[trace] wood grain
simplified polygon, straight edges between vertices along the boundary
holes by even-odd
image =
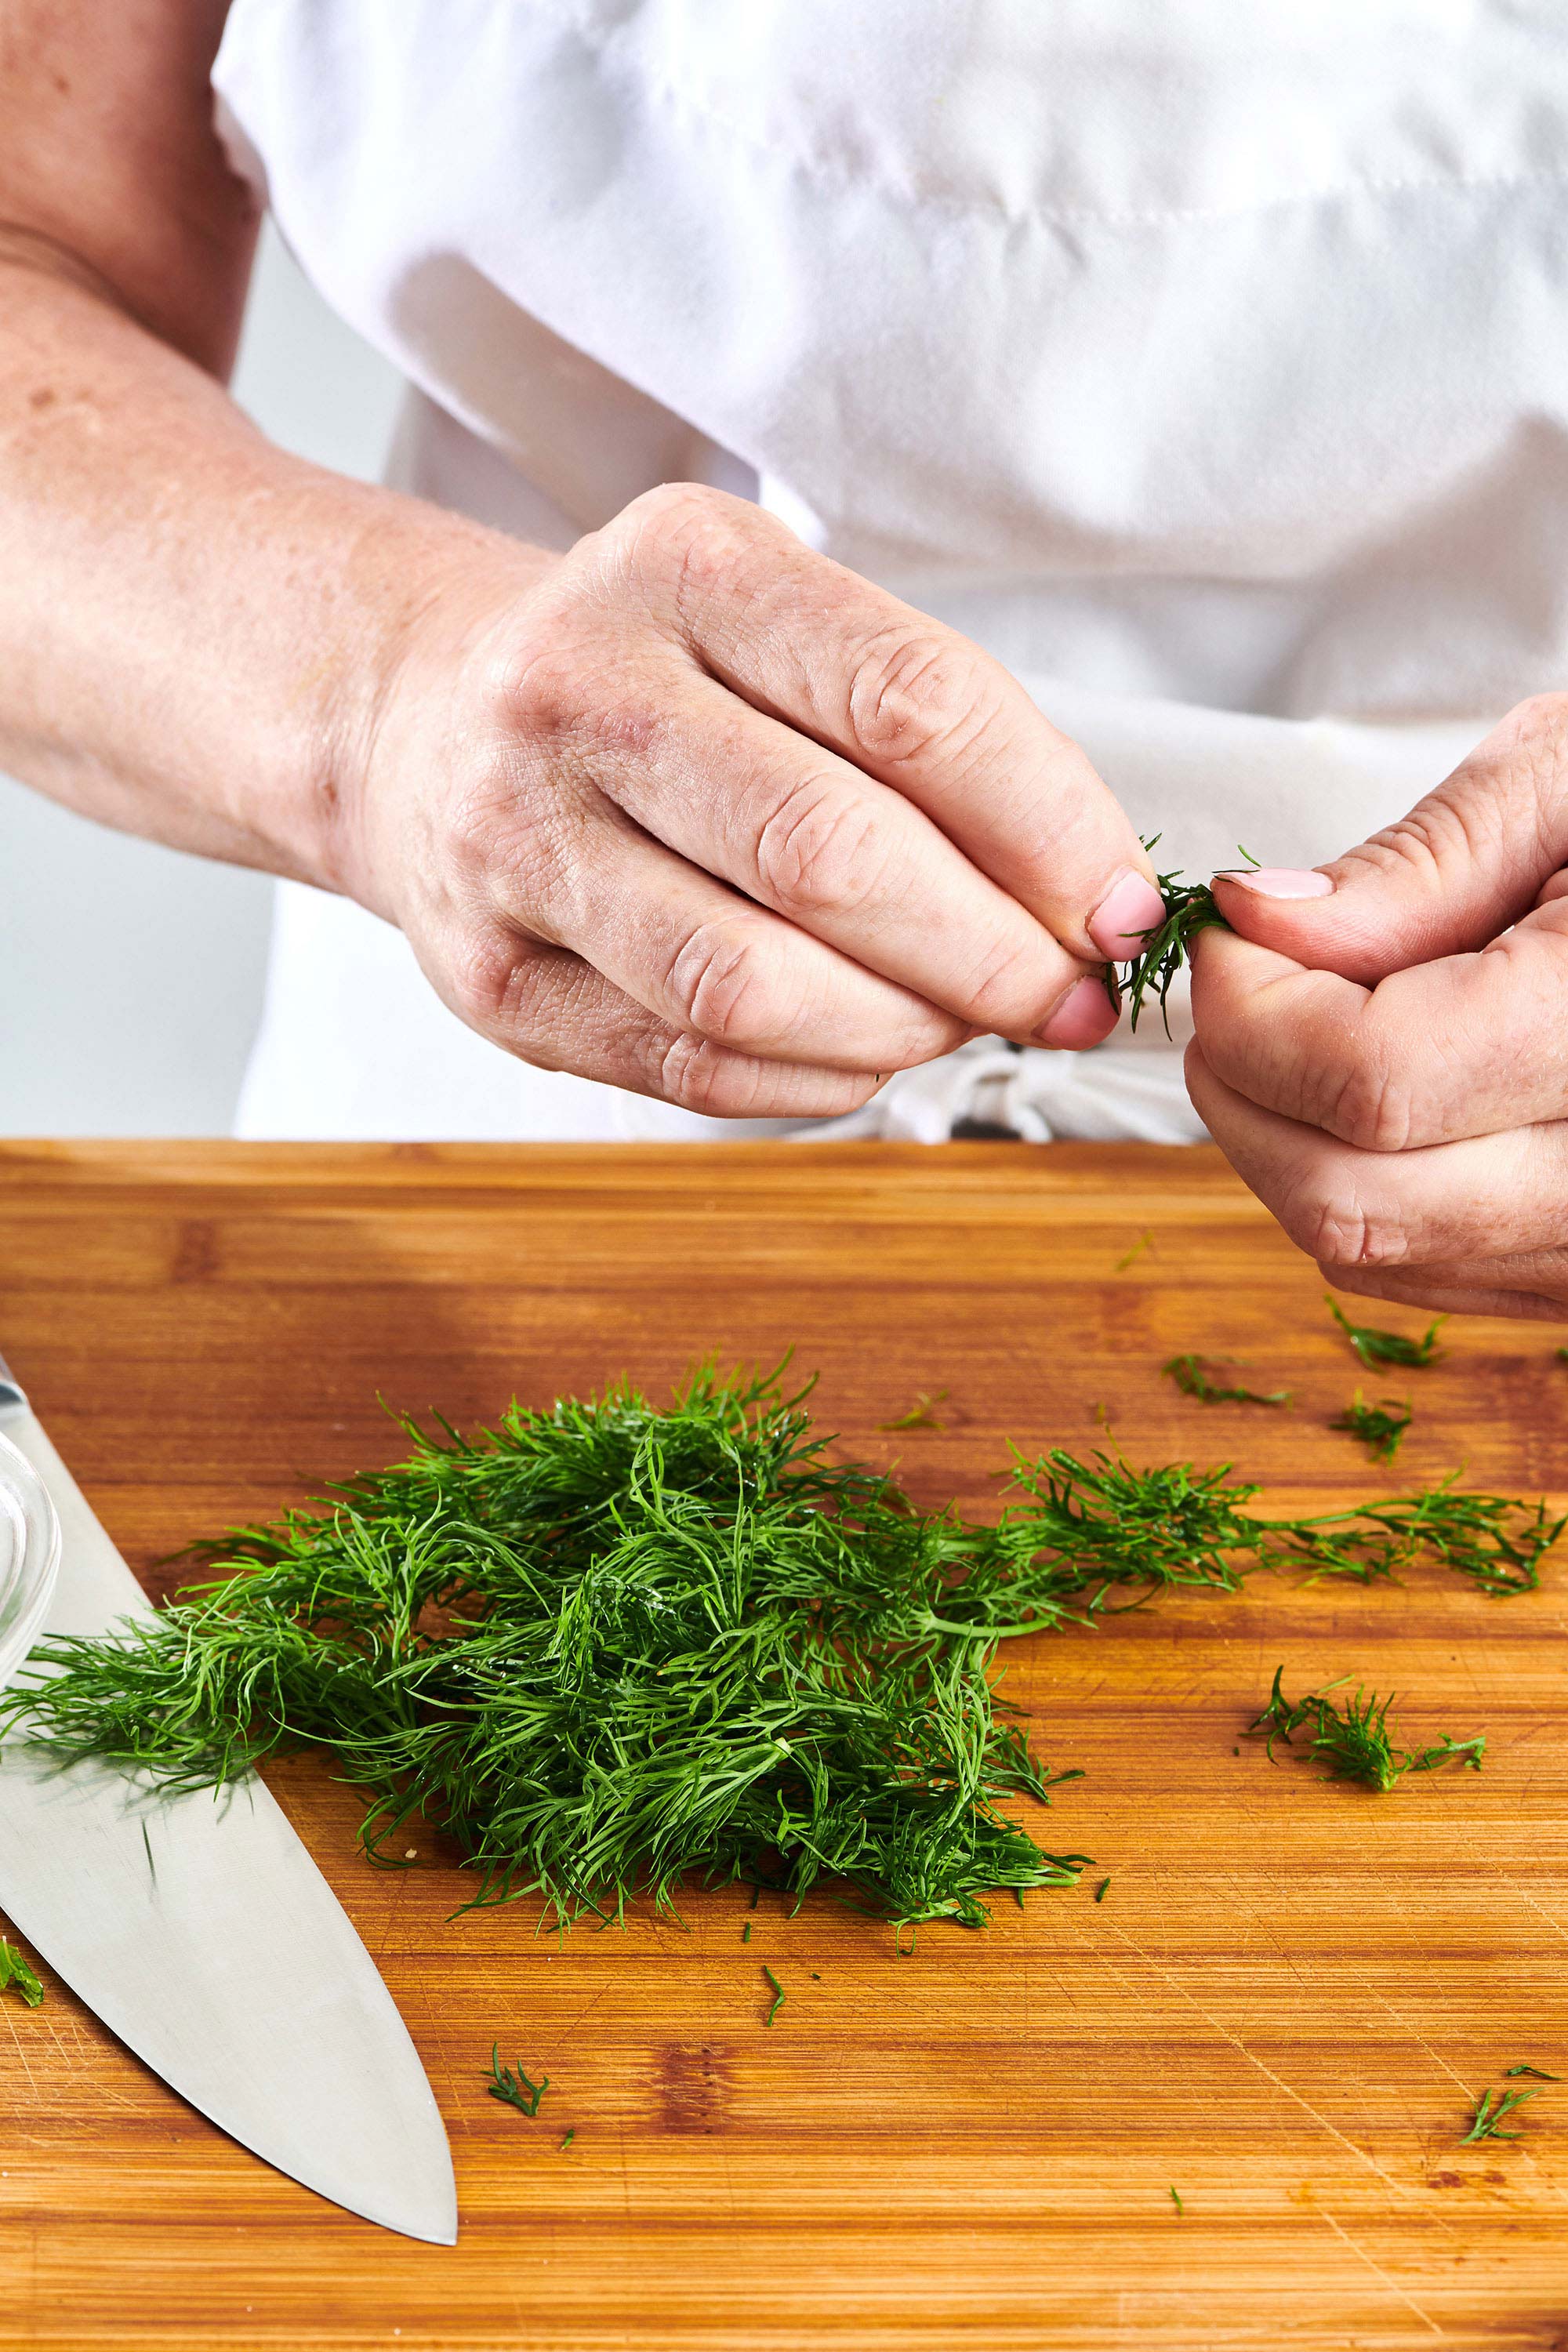
[[[355,1803],[314,1765],[290,1764],[272,1782],[367,1939],[419,2043],[453,2137],[464,2226],[455,2251],[413,2246],[342,2214],[246,2156],[144,2072],[58,1985],[37,2013],[0,2000],[0,2345],[526,2347],[1015,2352],[1568,2347],[1568,2084],[1534,2102],[1517,2144],[1458,2147],[1472,2095],[1521,2059],[1568,2075],[1564,1565],[1532,1596],[1497,1603],[1430,1575],[1374,1591],[1259,1580],[1246,1595],[1161,1604],[1100,1631],[1016,1644],[1008,1676],[1051,1763],[1086,1768],[1044,1819],[1048,1840],[1098,1857],[1083,1889],[1002,1904],[985,1934],[928,1930],[904,1958],[886,1928],[822,1900],[793,1917],[723,1892],[616,1932],[541,1938],[526,1907],[447,1922],[462,1882],[444,1864],[385,1877],[355,1855]],[[1134,1459],[1235,1457],[1280,1501],[1364,1497],[1384,1478],[1329,1422],[1363,1376],[1326,1319],[1320,1280],[1209,1152],[1076,1147],[363,1148],[0,1146],[0,1337],[89,1495],[151,1589],[177,1545],[398,1450],[375,1397],[473,1420],[627,1373],[658,1393],[705,1353],[819,1369],[824,1420],[930,1500],[985,1506],[1008,1444],[1093,1444],[1099,1402]],[[1540,1326],[1452,1325],[1447,1361],[1387,1385],[1417,1403],[1400,1479],[1447,1472],[1523,1494],[1567,1483],[1568,1377]],[[1268,1761],[1240,1737],[1281,1661],[1299,1683],[1347,1673],[1400,1691],[1410,1732],[1488,1733],[1486,1771],[1411,1784],[1381,1801]],[[1183,1400],[1158,1367],[1187,1347],[1237,1355],[1299,1394],[1290,1414]],[[481,2078],[493,2039],[553,2080],[534,2124],[486,2098]],[[918,1391],[946,1388],[941,1432],[884,1433]],[[789,1992],[769,2032],[764,1960]],[[1153,1244],[1121,1273],[1114,1262],[1148,1228]]]

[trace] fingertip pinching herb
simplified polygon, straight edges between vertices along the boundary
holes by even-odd
[[[1447,1316],[1436,1317],[1419,1340],[1375,1327],[1353,1325],[1332,1297],[1325,1293],[1325,1301],[1359,1360],[1369,1368],[1384,1363],[1423,1369],[1442,1359],[1444,1351],[1437,1343],[1437,1336]]]
[[[491,2065],[487,2084],[489,2095],[513,2107],[530,2119],[537,2116],[542,2098],[550,2083],[547,2074],[535,2084],[520,2066],[515,2069],[502,2065],[499,2060],[499,2044],[493,2044]]]
[[[1161,1368],[1183,1393],[1205,1402],[1235,1402],[1286,1408],[1292,1402],[1292,1392],[1287,1389],[1265,1393],[1243,1386],[1217,1383],[1211,1378],[1209,1367],[1232,1360],[1228,1359],[1207,1359],[1190,1353],[1173,1358]]]
[[[1416,1752],[1395,1744],[1396,1731],[1386,1720],[1392,1697],[1382,1699],[1359,1688],[1340,1706],[1329,1695],[1343,1686],[1345,1676],[1292,1703],[1282,1695],[1282,1665],[1276,1670],[1269,1703],[1248,1728],[1247,1736],[1265,1738],[1268,1758],[1275,1762],[1274,1743],[1278,1738],[1289,1747],[1297,1731],[1306,1727],[1310,1734],[1306,1748],[1296,1759],[1325,1764],[1324,1779],[1352,1780],[1384,1794],[1408,1772],[1427,1772],[1450,1763],[1479,1770],[1486,1743],[1484,1733],[1459,1743],[1445,1734],[1436,1745]]]
[[[1504,2131],[1499,2126],[1525,2103],[1540,2095],[1536,2088],[1520,2091],[1483,2092],[1475,2104],[1470,2119],[1470,2126],[1458,2144],[1469,2145],[1490,2139],[1517,2140],[1521,2135],[1516,2131]]]
[[[9,1989],[14,1990],[24,2003],[31,2008],[37,2008],[44,1999],[44,1985],[23,1954],[5,1938],[0,1937],[0,1991]]]
[[[765,2026],[772,2027],[775,2018],[786,1997],[784,1989],[770,1967],[763,1963],[762,1973],[773,1990],[773,1998],[763,2021]]]
[[[1351,1433],[1367,1447],[1373,1459],[1392,1462],[1413,1417],[1409,1400],[1383,1399],[1376,1406],[1367,1404],[1359,1387],[1351,1404],[1329,1426]]]

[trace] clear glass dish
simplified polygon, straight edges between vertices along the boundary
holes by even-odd
[[[54,1592],[60,1559],[60,1528],[52,1500],[31,1464],[10,1441],[0,1434],[0,1688],[4,1688],[27,1655],[37,1639]]]

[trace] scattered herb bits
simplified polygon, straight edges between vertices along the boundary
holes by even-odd
[[[786,1998],[785,1990],[771,1968],[764,1964],[762,1970],[763,1975],[772,1990],[773,1997],[763,2021],[764,2025],[771,2028],[779,2011]]]
[[[1170,1360],[1162,1369],[1182,1392],[1205,1402],[1234,1402],[1272,1406],[1289,1406],[1293,1393],[1286,1389],[1264,1393],[1240,1385],[1227,1385],[1212,1380],[1209,1367],[1232,1360],[1206,1359],[1188,1352]]]
[[[1384,1399],[1377,1405],[1367,1405],[1359,1388],[1351,1404],[1330,1424],[1332,1428],[1349,1433],[1363,1444],[1375,1460],[1393,1461],[1413,1417],[1409,1401]]]
[[[1386,1715],[1392,1700],[1357,1690],[1340,1706],[1330,1696],[1348,1677],[1291,1703],[1283,1696],[1281,1666],[1277,1669],[1268,1705],[1248,1728],[1248,1737],[1264,1737],[1268,1759],[1273,1762],[1276,1739],[1290,1746],[1297,1731],[1307,1729],[1310,1738],[1297,1760],[1320,1762],[1327,1767],[1323,1778],[1354,1780],[1379,1792],[1387,1792],[1408,1772],[1426,1772],[1451,1763],[1479,1770],[1486,1743],[1484,1734],[1458,1743],[1446,1734],[1437,1745],[1417,1752],[1397,1746]]]
[[[37,2008],[43,2000],[45,1989],[43,1983],[20,1951],[4,1937],[0,1937],[0,1990],[13,1990],[24,2003],[31,2008]]]
[[[1540,2095],[1536,2088],[1517,2091],[1484,2092],[1476,2103],[1470,2119],[1470,2126],[1458,2144],[1469,2145],[1490,2139],[1517,2140],[1521,2136],[1519,2131],[1504,2131],[1499,2126],[1523,2105]]]
[[[531,2119],[538,2115],[541,2100],[551,2081],[547,2074],[536,2084],[519,2067],[515,2069],[501,2065],[499,2060],[499,2044],[493,2044],[491,2065],[486,2086],[490,2096],[513,2107]]]
[[[1422,1369],[1442,1359],[1443,1350],[1437,1346],[1437,1334],[1447,1318],[1445,1315],[1436,1318],[1419,1340],[1373,1327],[1358,1326],[1351,1322],[1332,1297],[1325,1293],[1325,1301],[1360,1360],[1369,1368],[1385,1363]]]

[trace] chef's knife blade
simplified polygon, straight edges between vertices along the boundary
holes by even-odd
[[[390,2230],[447,2245],[457,2240],[456,2192],[447,2139],[426,2076],[396,2009],[360,1938],[268,1791],[256,1780],[219,1798],[202,1792],[168,1801],[112,1769],[89,1764],[57,1770],[12,1736],[0,1749],[0,1907],[101,2021],[187,2100],[245,2146],[321,2195]],[[61,1574],[45,1631],[93,1635],[148,1603],[0,1359],[0,1428],[35,1466],[53,1498],[62,1529]]]

